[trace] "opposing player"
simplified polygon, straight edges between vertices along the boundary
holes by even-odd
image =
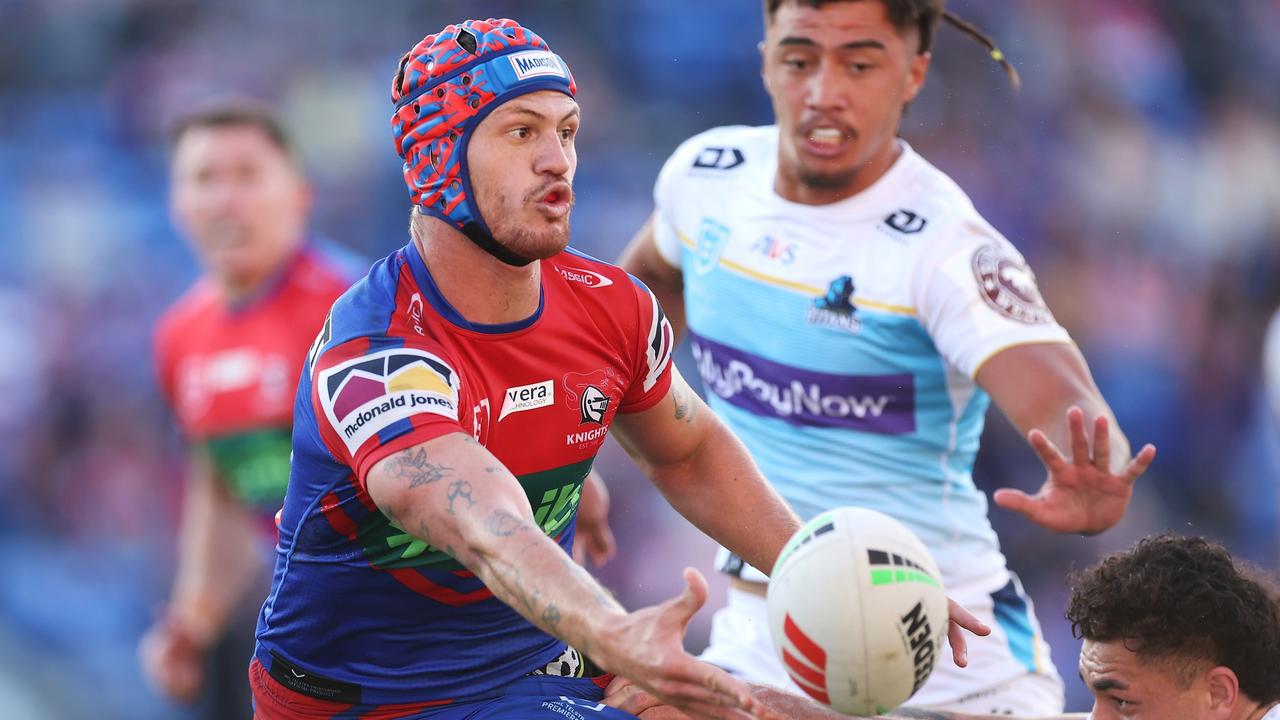
[[[1249,570],[1242,568],[1224,548],[1200,539],[1165,535],[1144,539],[1128,550],[1114,554],[1074,577],[1066,616],[1084,642],[1079,661],[1079,676],[1096,698],[1091,714],[1060,715],[1060,719],[1128,720],[1280,720],[1280,598]],[[845,717],[806,699],[763,686],[752,689],[761,706],[760,717],[784,717],[793,720],[836,720]],[[649,720],[676,720],[680,714],[658,705],[643,693],[619,680],[614,683],[607,701]],[[943,711],[902,709],[889,717],[925,720],[976,720],[975,716]]]
[[[970,473],[991,398],[1023,433],[1030,432],[1031,444],[1049,468],[1048,480],[1034,497],[1010,488],[996,492],[996,502],[1058,532],[1097,533],[1114,525],[1125,512],[1133,483],[1155,456],[1148,446],[1130,463],[1128,447],[1079,352],[1043,302],[1030,269],[1010,243],[982,219],[962,190],[896,136],[903,110],[924,84],[933,33],[943,13],[940,0],[766,0],[761,73],[778,121],[774,127],[719,127],[689,139],[669,158],[655,185],[655,212],[624,253],[621,265],[653,288],[678,334],[688,325],[695,360],[714,410],[751,449],[764,473],[803,518],[840,504],[870,507],[900,518],[927,543],[943,571],[948,592],[996,627],[995,640],[972,644],[971,671],[941,666],[913,702],[959,710],[1045,714],[1062,711],[1063,691],[1028,599],[1008,569]],[[769,645],[762,573],[726,552],[721,567],[733,576],[728,606],[717,614],[705,658],[751,680],[794,687]],[[1060,458],[1055,446],[1070,447],[1070,461]]]
[[[307,240],[307,218],[311,196],[297,156],[281,123],[265,108],[246,102],[223,102],[187,117],[173,131],[172,208],[176,224],[194,247],[205,273],[163,316],[154,339],[159,382],[190,447],[189,472],[181,520],[175,583],[167,612],[145,637],[139,649],[146,674],[167,694],[184,702],[198,699],[204,686],[208,656],[213,655],[207,710],[211,718],[246,717],[249,700],[243,677],[244,658],[252,651],[253,620],[269,585],[269,550],[277,540],[273,517],[281,505],[288,476],[293,397],[304,356],[332,301],[356,278],[355,266],[347,255]]]

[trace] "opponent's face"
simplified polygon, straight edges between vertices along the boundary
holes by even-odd
[[[563,250],[568,243],[570,214],[574,201],[572,182],[576,166],[575,138],[579,125],[579,107],[571,97],[558,91],[538,91],[512,99],[498,107],[475,128],[467,149],[467,163],[476,204],[495,240],[513,252],[525,258],[540,259],[550,257]]]
[[[283,263],[302,238],[310,202],[310,191],[294,164],[263,130],[250,124],[192,128],[182,134],[173,153],[171,205],[176,224],[187,237],[207,269],[226,283],[234,291],[251,292]]]
[[[1184,673],[1171,661],[1154,661],[1140,656],[1124,646],[1121,641],[1097,642],[1086,639],[1081,650],[1079,670],[1082,679],[1096,698],[1092,713],[1093,720],[1227,720],[1239,709],[1241,699],[1233,672],[1224,667],[1217,667],[1198,673],[1188,682]]]
[[[762,43],[764,85],[771,97],[780,134],[778,192],[789,199],[805,201],[843,197],[865,188],[890,166],[895,155],[894,142],[904,106],[913,99],[922,87],[929,63],[929,55],[918,53],[918,32],[901,33],[890,23],[883,3],[875,0],[826,3],[816,9],[804,3],[786,2],[777,11]]]

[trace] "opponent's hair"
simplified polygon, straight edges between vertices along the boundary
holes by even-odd
[[[170,146],[175,148],[185,134],[193,130],[238,127],[250,127],[260,130],[294,165],[300,165],[300,158],[292,137],[279,117],[265,103],[245,98],[237,98],[219,101],[201,107],[181,117],[172,127],[169,134]]]
[[[1071,577],[1073,586],[1066,613],[1076,637],[1098,642],[1119,642],[1145,660],[1166,663],[1183,669],[1182,684],[1189,682],[1188,674],[1211,666],[1224,666],[1236,673],[1242,693],[1263,705],[1280,699],[1280,601],[1257,572],[1235,561],[1225,548],[1202,539],[1164,534],[1142,540],[1129,550],[1106,557],[1096,565]]]
[[[945,0],[877,0],[885,6],[891,24],[901,33],[916,29],[919,36],[919,53],[925,53],[931,49],[935,30],[939,20],[943,20],[985,47],[990,57],[1001,65],[1015,90],[1021,86],[1019,74],[993,40],[974,25],[944,9]],[[862,0],[764,0],[766,23],[771,24],[778,9],[785,3],[804,4],[815,8],[834,2],[846,2]]]

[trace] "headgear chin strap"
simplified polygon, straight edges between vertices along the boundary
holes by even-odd
[[[395,106],[391,122],[398,154],[404,161],[404,176],[412,198],[419,211],[449,223],[494,257],[509,265],[524,266],[532,262],[501,245],[493,236],[475,204],[465,155],[471,132],[495,107],[517,96],[541,90],[556,90],[574,97],[577,87],[566,64],[538,35],[509,19],[490,19],[485,21],[468,20],[426,37],[402,58],[390,93]]]

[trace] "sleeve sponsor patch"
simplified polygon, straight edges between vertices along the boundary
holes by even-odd
[[[1054,319],[1038,288],[1034,274],[1028,264],[1021,258],[993,244],[979,247],[972,256],[972,268],[979,287],[979,293],[988,305],[1002,315],[1010,319],[1027,324],[1052,324]]]
[[[431,353],[411,348],[397,348],[373,353],[349,360],[320,372],[316,380],[316,387],[325,416],[352,456],[370,438],[392,424],[422,413],[431,413],[458,420],[458,375],[449,364]]]
[[[654,295],[650,291],[649,296],[651,303],[651,326],[649,330],[646,352],[647,371],[643,384],[643,391],[648,392],[658,382],[669,363],[674,345],[674,334],[671,326]]]

